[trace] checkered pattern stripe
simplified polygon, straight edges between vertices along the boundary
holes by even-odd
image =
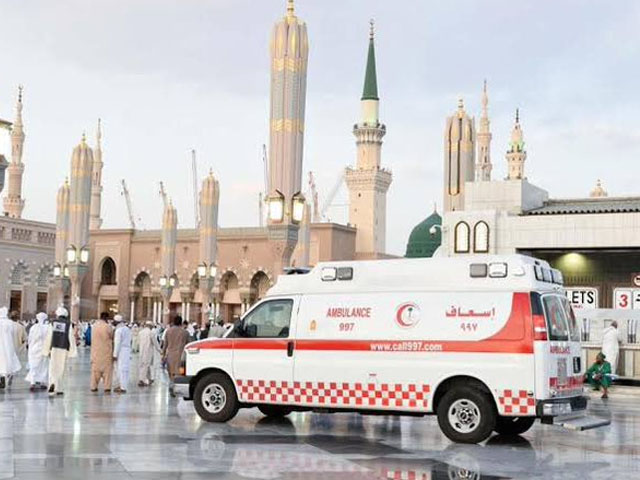
[[[394,408],[423,410],[427,409],[430,390],[429,385],[417,384],[390,384],[327,382],[298,382],[255,380],[236,380],[240,399],[245,402],[285,404],[289,404],[332,407],[341,406],[372,408]]]
[[[381,472],[383,478],[390,480],[432,480],[431,472],[427,471],[413,470],[391,470],[383,469]]]
[[[567,377],[567,382],[564,384],[559,384],[559,377],[550,377],[549,382],[550,388],[553,388],[560,392],[565,393],[569,391],[581,391],[583,387],[583,377],[580,375],[574,376]]]
[[[503,415],[509,415],[513,416],[522,415],[536,415],[536,403],[534,398],[528,396],[526,390],[509,390],[511,389],[502,391],[502,395],[498,396],[498,402],[499,412]]]

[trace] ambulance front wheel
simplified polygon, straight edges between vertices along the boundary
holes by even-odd
[[[455,386],[443,396],[437,407],[438,423],[443,433],[451,440],[458,443],[480,443],[490,436],[496,425],[496,412],[493,400],[490,395],[477,388],[466,386]]]
[[[196,385],[193,398],[196,411],[203,420],[216,423],[225,422],[231,419],[237,414],[239,406],[235,389],[230,379],[222,373],[215,372],[207,375],[200,379]]]
[[[496,423],[495,432],[501,435],[519,435],[529,430],[535,422],[536,417],[518,417],[498,416]]]

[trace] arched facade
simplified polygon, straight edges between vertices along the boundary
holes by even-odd
[[[98,315],[102,312],[107,312],[112,316],[121,311],[125,307],[119,304],[117,265],[114,259],[110,256],[106,256],[101,260],[99,269],[100,281],[98,287],[98,300],[97,304],[98,308],[96,314]]]
[[[232,322],[239,318],[242,313],[242,302],[240,292],[240,284],[239,279],[235,271],[228,270],[220,277],[218,290],[219,312],[219,316],[226,322]]]
[[[261,270],[259,270],[253,274],[250,283],[250,294],[249,301],[251,305],[266,295],[267,291],[271,285],[270,279],[266,273]]]

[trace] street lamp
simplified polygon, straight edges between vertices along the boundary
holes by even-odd
[[[56,278],[60,278],[62,275],[63,271],[62,266],[58,263],[56,263],[53,267],[53,276]]]
[[[292,221],[295,223],[299,223],[303,220],[305,205],[305,199],[303,195],[299,192],[293,196],[292,201]]]
[[[268,199],[268,205],[269,219],[274,222],[282,222],[284,218],[284,204],[285,202],[284,195],[280,192],[276,190]]]
[[[66,255],[66,259],[68,264],[75,264],[77,259],[77,254],[76,247],[72,245],[71,244],[68,248],[67,246]]]
[[[214,308],[209,308],[208,316],[204,306],[205,305],[210,305],[211,301],[211,292],[213,288],[217,271],[217,267],[214,262],[209,265],[203,261],[197,268],[198,277],[200,278],[200,287],[203,296],[202,321],[203,325],[208,318],[209,321],[213,320],[215,315]]]
[[[167,284],[167,277],[164,275],[159,278],[159,284],[161,287],[165,287]]]
[[[89,260],[89,253],[90,255],[89,249],[87,246],[83,246],[80,251],[80,256],[79,254],[81,264],[87,264]]]

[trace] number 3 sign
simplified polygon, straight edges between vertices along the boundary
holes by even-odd
[[[633,309],[633,289],[614,289],[614,308],[619,309]],[[637,306],[640,307],[640,305]]]

